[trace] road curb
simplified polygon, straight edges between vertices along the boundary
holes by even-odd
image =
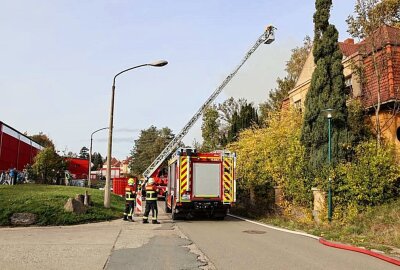
[[[369,250],[349,245],[338,243],[331,242],[321,237],[316,236],[309,234],[301,232],[293,231],[265,224],[244,218],[236,215],[228,214],[228,216],[245,221],[258,225],[272,229],[293,234],[309,237],[317,240],[323,245],[335,248],[351,251],[362,253],[385,261],[396,265],[400,267],[400,260]]]
[[[309,234],[302,232],[294,231],[277,227],[258,222],[248,219],[238,216],[230,214],[227,215],[230,216],[234,218],[242,220],[258,225],[268,228],[280,231],[289,233],[303,236],[315,239],[315,240],[319,240],[320,238],[320,237]]]
[[[372,256],[390,263],[400,266],[400,260],[394,259],[396,258],[389,257],[385,255],[374,252],[370,250],[365,249],[349,245],[345,245],[345,244],[331,242],[323,238],[320,238],[319,241],[322,244],[331,247],[346,250],[362,253],[367,255]]]

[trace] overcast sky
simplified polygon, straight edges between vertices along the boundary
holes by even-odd
[[[139,131],[153,125],[160,127],[168,126],[177,134],[208,97],[237,65],[264,30],[267,25],[271,24],[278,28],[275,42],[270,45],[262,45],[226,88],[217,101],[222,101],[228,97],[245,98],[257,104],[266,100],[268,91],[276,86],[276,77],[285,75],[284,68],[292,48],[299,46],[306,35],[313,36],[312,16],[314,12],[314,1],[282,0],[259,1],[231,0],[156,0],[150,1],[118,0],[0,0],[0,87],[1,91],[0,120],[20,131],[30,135],[42,132],[48,135],[55,143],[58,150],[78,152],[83,145],[89,147],[91,133],[100,128],[108,126],[112,79],[115,74],[127,68],[161,59],[166,59],[170,63],[163,68],[143,67],[117,77],[114,122],[113,155],[120,159],[128,156]],[[345,19],[353,12],[354,0],[334,0],[330,21],[338,27],[341,41],[348,37]],[[102,131],[94,135],[93,151],[106,156],[107,132]],[[194,138],[201,140],[200,123],[197,123],[183,141],[190,145]]]

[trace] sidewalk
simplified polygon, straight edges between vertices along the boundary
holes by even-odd
[[[114,221],[71,226],[47,227],[0,228],[0,269],[4,270],[39,269],[55,269],[60,270],[67,269],[69,270],[74,269],[97,270],[110,267],[109,259],[112,253],[122,250],[133,249],[147,244],[155,236],[176,236],[176,232],[172,228],[172,223],[167,215],[160,211],[160,220],[162,224],[158,225],[150,224],[142,224],[140,217],[135,217],[135,223],[119,220]]]

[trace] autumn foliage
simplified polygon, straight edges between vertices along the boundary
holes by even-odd
[[[302,120],[301,114],[294,110],[279,112],[272,113],[267,120],[265,128],[253,128],[247,129],[240,133],[238,141],[229,145],[229,149],[236,152],[238,157],[237,162],[239,185],[243,190],[248,190],[251,197],[254,192],[253,188],[261,186],[266,186],[271,188],[274,186],[279,186],[283,188],[285,199],[303,205],[309,203],[311,184],[305,174],[304,148],[300,143],[300,132]]]

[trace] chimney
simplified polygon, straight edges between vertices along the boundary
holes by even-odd
[[[354,44],[354,39],[352,38],[348,38],[344,40],[343,43],[348,44]]]

